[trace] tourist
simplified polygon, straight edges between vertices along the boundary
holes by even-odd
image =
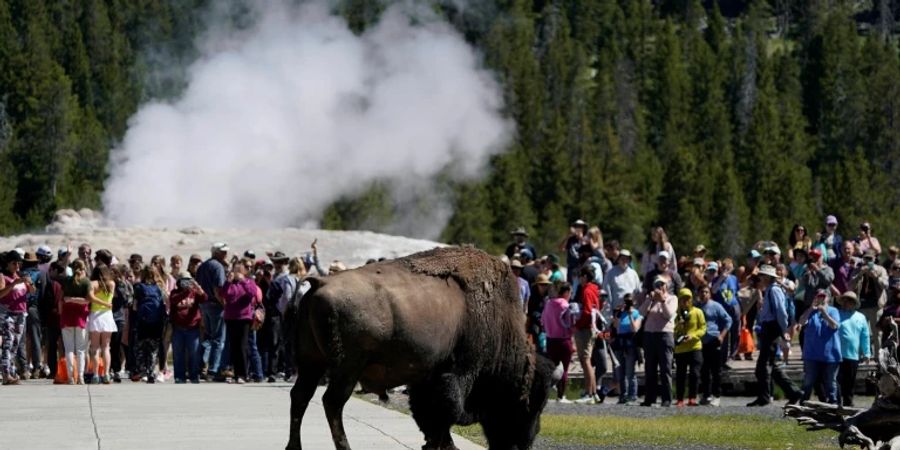
[[[853,407],[854,390],[856,382],[858,367],[861,361],[865,361],[871,357],[870,344],[870,334],[869,325],[864,315],[856,311],[860,303],[854,292],[848,291],[839,297],[840,308],[839,312],[840,318],[840,326],[839,330],[842,358],[838,373],[841,406]]]
[[[678,293],[678,308],[674,321],[674,334],[676,346],[674,350],[676,367],[676,406],[681,407],[685,406],[684,398],[686,377],[688,384],[688,406],[698,406],[697,400],[698,386],[701,366],[703,361],[702,350],[702,340],[706,333],[706,322],[704,314],[700,309],[693,306],[693,294],[689,289],[683,288]]]
[[[873,250],[876,256],[876,257],[882,253],[882,249],[880,243],[877,238],[873,236],[873,232],[871,226],[868,222],[865,222],[860,225],[860,232],[856,240],[860,254],[864,254],[868,250]]]
[[[16,373],[16,369],[14,359],[25,331],[27,310],[27,294],[34,292],[35,288],[30,277],[26,276],[21,276],[19,272],[23,259],[21,255],[15,251],[9,251],[0,258],[0,264],[2,264],[2,275],[0,275],[0,320],[0,340],[0,376],[3,384],[18,384],[19,378]],[[19,364],[24,366],[25,360],[19,357]]]
[[[27,312],[26,317],[26,332],[20,340],[17,352],[17,359],[26,363],[21,364],[22,377],[26,379],[32,378],[36,379],[44,377],[50,371],[45,369],[42,356],[42,318],[40,308],[41,299],[46,293],[48,282],[46,273],[42,273],[38,267],[40,261],[34,253],[26,252],[23,258],[21,267],[18,276],[30,279],[34,289],[30,290],[26,295]]]
[[[636,336],[641,327],[643,318],[638,310],[634,305],[634,293],[625,293],[621,305],[614,309],[614,317],[611,327],[614,332],[611,342],[611,346],[619,364],[616,369],[616,375],[619,385],[619,404],[633,404],[637,402],[637,387],[636,365],[638,358],[638,345]]]
[[[144,380],[148,383],[163,382],[162,374],[155,373],[158,362],[159,351],[164,329],[166,312],[164,295],[158,283],[159,277],[155,267],[148,265],[140,272],[140,282],[134,285],[137,337],[136,353],[137,371],[132,374],[132,381]]]
[[[86,243],[82,243],[77,250],[77,257],[76,261],[80,260],[85,264],[87,273],[89,274],[93,273],[94,264],[91,256],[92,254],[92,249],[90,245]]]
[[[201,342],[204,348],[203,361],[207,368],[207,380],[224,380],[219,373],[220,369],[226,369],[221,363],[222,354],[225,348],[226,332],[223,317],[224,298],[222,294],[222,289],[226,281],[226,272],[225,265],[229,248],[227,244],[219,242],[212,245],[210,258],[197,268],[196,280],[207,296],[208,301],[201,305],[204,335]]]
[[[199,383],[200,367],[200,327],[202,320],[200,306],[207,300],[207,296],[199,285],[192,278],[189,273],[183,272],[176,283],[176,288],[169,297],[169,307],[173,332],[172,342],[173,350],[174,380],[176,384],[184,384],[188,379],[193,384]]]
[[[739,285],[738,278],[733,274],[734,266],[730,259],[726,259],[721,266],[713,261],[706,266],[705,278],[709,284],[714,300],[723,306],[731,317],[731,328],[726,340],[720,348],[721,367],[726,370],[732,370],[727,361],[737,359],[741,324],[741,319],[744,314],[750,315],[753,308],[748,308],[748,311],[744,312],[738,297]],[[748,321],[756,319],[748,317]]]
[[[718,407],[720,403],[721,391],[721,371],[722,359],[719,349],[726,340],[733,320],[731,316],[719,302],[711,301],[712,297],[710,286],[701,286],[698,290],[698,300],[697,304],[703,313],[706,325],[706,332],[701,341],[702,347],[702,362],[700,370],[700,390],[702,397],[700,404]]]
[[[677,274],[677,267],[673,264],[677,260],[673,247],[669,241],[668,236],[662,227],[654,227],[651,231],[647,250],[642,257],[641,266],[644,278],[650,277],[651,281],[654,277],[649,273],[658,267],[659,255],[664,252],[669,263],[667,270],[673,274]],[[669,293],[674,296],[674,290]],[[653,265],[656,261],[656,266]],[[679,285],[678,289],[682,288]]]
[[[667,285],[670,280],[659,274],[652,284],[652,288],[638,309],[645,321],[644,328],[643,348],[645,356],[645,382],[646,395],[642,406],[651,406],[655,404],[657,397],[661,397],[661,406],[666,407],[671,406],[671,371],[673,363],[674,339],[674,319],[678,303],[676,297],[670,294]]]
[[[819,249],[815,248],[809,252],[809,259],[806,270],[798,282],[798,288],[804,292],[803,305],[798,310],[802,312],[808,309],[812,304],[817,294],[821,290],[825,290],[831,297],[830,287],[834,279],[834,272],[826,263],[822,252]]]
[[[176,288],[177,286],[177,280],[183,277],[183,258],[179,255],[174,255],[170,257],[170,276],[176,280]]]
[[[805,254],[812,248],[812,239],[810,238],[806,229],[803,225],[795,224],[792,229],[789,238],[788,258],[794,260],[794,252],[801,249]]]
[[[608,300],[604,307],[604,313],[608,319],[612,319],[612,311],[621,310],[626,295],[631,295],[632,299],[636,298],[640,295],[642,286],[637,272],[631,268],[632,255],[629,250],[624,249],[617,252],[617,257],[615,260],[615,265],[609,270],[604,278],[603,291],[608,295]]]
[[[128,260],[128,264],[134,275],[139,278],[144,266],[143,259],[142,255],[138,254],[131,254]]]
[[[836,258],[827,262],[834,274],[834,278],[831,287],[832,296],[836,297],[852,289],[851,278],[860,261],[854,254],[854,243],[851,241],[844,241],[840,259]]]
[[[90,314],[88,324],[88,328],[90,343],[91,355],[96,382],[104,384],[110,384],[111,380],[109,373],[111,366],[110,343],[112,334],[118,330],[112,310],[115,287],[115,282],[111,270],[105,265],[96,265],[91,276],[91,286],[88,292],[88,297],[90,304]]]
[[[900,277],[892,281],[888,290],[888,298],[886,306],[882,311],[881,318],[879,321],[879,328],[882,333],[883,339],[888,338],[892,333],[896,331],[898,326],[900,326]]]
[[[73,275],[65,279],[63,286],[63,301],[59,307],[61,332],[65,353],[68,378],[68,384],[84,384],[84,375],[86,363],[86,353],[88,346],[88,340],[87,323],[89,315],[89,294],[91,287],[91,281],[87,275],[85,263],[79,260],[72,264]],[[50,270],[58,277],[65,273],[65,267],[60,262],[52,263]]]
[[[571,284],[575,284],[579,275],[577,270],[579,266],[579,249],[582,244],[588,228],[587,224],[583,220],[579,219],[571,224],[568,235],[559,243],[559,250],[565,252],[567,264],[567,281]]]
[[[242,260],[234,264],[223,289],[224,305],[223,317],[225,322],[231,362],[234,368],[234,376],[226,381],[230,383],[243,384],[249,379],[250,335],[250,328],[253,316],[254,310],[258,303],[258,288],[252,277],[248,276],[252,263],[248,260]]]
[[[595,276],[593,268],[585,265],[579,272],[579,286],[573,302],[580,304],[580,315],[574,325],[574,338],[578,359],[583,369],[584,375],[584,395],[575,403],[595,403],[601,400],[596,394],[597,389],[594,368],[591,363],[594,341],[596,334],[594,320],[595,312],[599,313],[600,290],[598,285],[593,281]]]
[[[681,277],[673,267],[673,254],[664,250],[659,252],[656,256],[655,268],[645,274],[643,289],[646,294],[654,290],[653,285],[656,279],[661,279],[665,281],[667,292],[670,296],[674,296],[677,291],[684,287],[684,285]]]
[[[840,334],[838,333],[841,319],[838,310],[828,304],[828,293],[824,290],[820,290],[816,295],[814,302],[801,317],[799,322],[804,328],[803,360],[804,366],[803,400],[808,400],[815,386],[820,383],[824,388],[825,399],[828,403],[838,404],[837,374],[842,358]]]
[[[880,338],[877,323],[878,312],[883,308],[887,300],[887,291],[889,276],[885,268],[875,263],[876,253],[874,249],[867,249],[863,256],[863,260],[853,274],[851,284],[860,301],[859,311],[865,316],[870,326],[873,352],[877,354],[880,347]]]
[[[523,311],[525,311],[531,294],[530,290],[530,286],[527,280],[522,277],[522,273],[523,265],[519,259],[513,259],[510,264],[511,269],[516,278],[518,289],[518,297]]]
[[[537,254],[534,246],[527,242],[529,235],[524,227],[519,227],[509,233],[513,238],[513,242],[507,246],[505,254],[511,261],[516,254],[520,254],[523,250],[527,250],[531,253],[532,257],[536,256]]]
[[[830,215],[826,217],[825,226],[825,230],[817,235],[815,246],[821,249],[822,256],[826,261],[830,261],[831,259],[840,258],[843,250],[843,239],[841,235],[836,232],[838,225],[837,217]]]
[[[538,275],[535,283],[532,288],[532,294],[527,306],[526,317],[526,332],[531,340],[535,345],[539,353],[546,353],[546,335],[542,323],[542,316],[546,303],[549,299],[550,289],[552,284],[548,276],[542,273]]]
[[[760,266],[759,273],[760,286],[764,291],[764,300],[758,316],[759,329],[758,336],[760,353],[757,360],[755,373],[757,381],[757,398],[746,406],[756,407],[771,404],[770,384],[773,379],[786,395],[790,403],[796,403],[802,398],[802,394],[786,376],[781,366],[777,365],[775,359],[776,347],[779,339],[790,340],[788,315],[786,307],[787,298],[782,287],[776,283],[777,274],[775,268],[768,265]]]
[[[196,279],[197,275],[197,271],[199,267],[203,262],[202,256],[196,254],[192,254],[189,259],[187,271],[192,277],[192,278]]]
[[[541,325],[545,331],[547,339],[547,357],[556,365],[562,364],[563,374],[556,386],[558,403],[571,403],[566,397],[566,389],[568,378],[568,371],[573,351],[572,344],[572,321],[569,314],[569,306],[568,299],[571,294],[571,286],[566,283],[562,283],[551,296],[552,298],[545,303],[541,316]]]
[[[51,262],[46,269],[47,283],[44,294],[41,298],[39,307],[43,326],[42,334],[45,338],[46,346],[46,358],[49,371],[47,377],[51,379],[57,379],[58,359],[66,354],[60,344],[62,338],[61,334],[60,315],[64,296],[62,283],[65,279],[65,267],[55,266]]]
[[[120,383],[123,367],[129,370],[134,370],[134,360],[133,347],[128,337],[128,327],[130,310],[134,304],[133,273],[127,264],[117,264],[112,267],[115,283],[115,287],[112,304],[112,311],[117,330],[112,335],[110,340],[111,362],[111,370],[113,382]],[[123,356],[125,362],[123,366]]]
[[[887,256],[883,262],[882,261],[882,266],[886,268],[890,268],[900,260],[900,247],[891,245],[888,249]]]

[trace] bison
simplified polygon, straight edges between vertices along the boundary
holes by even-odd
[[[441,248],[336,274],[325,278],[311,278],[312,288],[294,304],[292,335],[298,374],[291,392],[291,417],[288,450],[301,449],[300,433],[302,418],[321,379],[327,374],[328,385],[322,400],[336,449],[350,449],[342,422],[342,409],[358,382],[368,391],[387,399],[387,390],[402,385],[408,386],[411,414],[425,437],[424,449],[456,449],[449,431],[454,424],[468,425],[479,421],[491,449],[529,449],[539,430],[539,417],[560,374],[549,360],[537,354],[525,335],[524,319],[514,276],[504,263],[479,250],[460,248]]]

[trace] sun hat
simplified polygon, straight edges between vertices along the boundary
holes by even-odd
[[[541,273],[536,278],[535,284],[542,285],[547,285],[552,284],[548,275]]]
[[[583,227],[581,228],[587,229],[588,227],[587,223],[583,220],[579,219],[574,221],[571,225],[573,227]]]
[[[24,262],[34,263],[35,262],[39,262],[39,261],[37,257],[34,253],[30,252],[26,252],[23,257],[22,260]]]
[[[527,237],[529,236],[525,228],[520,226],[509,233],[514,236],[519,235]]]
[[[518,268],[520,269],[524,267],[520,260],[516,259],[513,259],[510,263],[510,267],[513,268]]]
[[[270,255],[270,260],[274,263],[284,263],[288,262],[289,258],[289,257],[284,254],[284,253],[280,251],[276,251],[275,253]]]
[[[632,256],[631,252],[627,249],[624,249],[619,252],[619,257],[623,257],[632,258]]]
[[[869,258],[873,259],[876,258],[877,255],[875,250],[870,248],[871,249],[867,249],[863,254],[864,259],[865,258]]]
[[[700,244],[696,246],[694,250],[694,253],[698,253],[707,252],[707,248],[702,244]]]
[[[851,291],[847,291],[840,296],[840,300],[852,300],[854,303],[854,308],[858,308],[861,304],[859,299],[855,292]]]
[[[758,275],[765,275],[773,278],[777,278],[776,268],[772,266],[767,264],[763,264],[759,269]]]

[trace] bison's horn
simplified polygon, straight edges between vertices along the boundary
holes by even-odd
[[[552,374],[552,378],[553,384],[555,384],[561,380],[563,376],[564,372],[564,369],[562,364],[557,365],[557,366]]]

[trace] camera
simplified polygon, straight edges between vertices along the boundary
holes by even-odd
[[[686,342],[689,338],[689,336],[687,335],[682,335],[677,337],[675,343],[676,345],[680,345]]]

